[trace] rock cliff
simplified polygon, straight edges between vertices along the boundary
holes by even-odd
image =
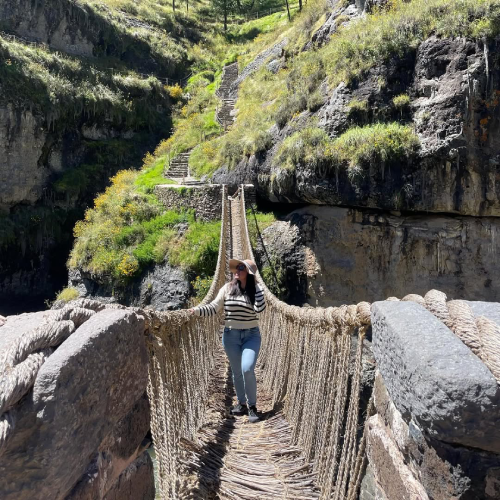
[[[500,189],[496,180],[500,148],[500,66],[495,55],[500,40],[486,43],[464,39],[441,39],[431,36],[414,53],[403,59],[395,57],[386,64],[371,70],[365,78],[348,86],[341,84],[330,92],[324,87],[326,102],[317,112],[303,111],[293,127],[272,128],[273,145],[258,155],[246,158],[228,175],[222,170],[214,175],[215,182],[251,182],[256,184],[262,196],[274,201],[369,207],[391,210],[425,211],[495,216],[500,215]],[[346,169],[319,169],[307,163],[300,164],[294,171],[278,169],[272,164],[279,145],[313,115],[332,138],[337,137],[353,125],[372,123],[392,117],[404,119],[415,128],[421,144],[420,153],[411,161],[391,165],[365,166],[354,179]],[[391,104],[392,98],[406,92],[409,98],[408,108],[400,113]],[[366,103],[366,110],[355,114],[348,105],[353,101]]]
[[[444,291],[449,297],[473,300],[500,300],[500,289],[496,284],[495,276],[498,271],[496,236],[500,228],[500,220],[494,217],[480,218],[462,216],[394,214],[375,211],[311,205],[293,212],[263,231],[264,244],[276,267],[283,275],[282,279],[291,301],[297,304],[308,303],[315,306],[327,306],[381,300],[391,296],[402,297],[410,293],[423,293],[434,288]],[[258,254],[263,263],[268,261],[261,249]]]
[[[179,45],[178,54],[157,48],[170,37],[165,30],[141,22],[132,16],[98,9],[84,3],[62,0],[52,2],[16,1],[0,1],[0,45],[0,56],[4,62],[0,70],[0,281],[0,300],[3,312],[27,310],[33,300],[35,309],[42,307],[44,299],[51,298],[67,281],[64,265],[72,243],[72,229],[98,192],[102,190],[119,168],[138,167],[146,151],[153,149],[171,126],[170,110],[172,102],[161,81],[138,72],[153,72],[158,76],[179,77],[186,72],[185,50]]]

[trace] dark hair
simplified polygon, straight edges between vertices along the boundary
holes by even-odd
[[[240,280],[234,278],[229,284],[229,296],[237,296],[244,295],[247,300],[253,305],[255,304],[256,284],[254,275],[247,274],[246,288],[243,292]]]

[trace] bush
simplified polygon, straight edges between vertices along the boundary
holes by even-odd
[[[401,117],[402,117],[404,111],[409,108],[410,104],[410,97],[406,94],[401,94],[395,97],[394,97],[392,101],[395,108],[400,111]]]
[[[274,166],[281,168],[293,170],[300,165],[305,165],[315,168],[331,161],[330,151],[329,147],[331,142],[328,136],[324,130],[317,127],[310,126],[296,132],[284,140],[273,160]]]
[[[395,97],[394,97],[392,101],[394,105],[397,109],[401,109],[406,107],[409,106],[410,102],[410,97],[406,94],[401,94]]]
[[[355,127],[350,129],[329,145],[328,155],[332,157],[335,163],[345,164],[350,168],[355,168],[372,163],[401,161],[412,158],[417,152],[419,148],[419,140],[412,128],[395,123],[378,124],[362,127]]]
[[[208,293],[210,289],[213,279],[209,277],[203,276],[196,276],[195,280],[191,281],[191,285],[192,285],[195,292],[196,303],[200,303]]]
[[[312,112],[314,112],[321,108],[324,104],[325,100],[322,94],[319,90],[317,90],[310,95],[307,101],[307,109]]]
[[[368,101],[366,100],[359,100],[356,98],[354,98],[349,102],[348,107],[348,113],[350,116],[356,114],[365,114],[368,110]]]
[[[289,95],[281,105],[278,110],[275,117],[276,122],[279,128],[283,128],[290,120],[294,116],[305,110],[307,107],[307,98],[306,94],[300,92]]]
[[[56,300],[60,301],[67,302],[77,299],[79,297],[79,293],[77,289],[73,287],[67,287],[57,293]]]
[[[178,100],[183,96],[183,90],[179,85],[177,82],[175,85],[171,86],[165,86],[165,89],[173,99]]]

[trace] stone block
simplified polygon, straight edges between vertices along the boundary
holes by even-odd
[[[373,350],[377,364],[391,399],[407,423],[411,420],[430,437],[444,442],[457,444],[500,453],[500,391],[497,383],[488,369],[448,328],[422,306],[409,302],[378,302],[372,305]]]
[[[428,500],[429,498],[424,488],[415,478],[405,463],[403,455],[390,435],[385,428],[382,418],[378,415],[374,415],[367,422],[367,455],[377,483],[380,485],[388,500]]]
[[[380,373],[376,374],[374,388],[374,403],[378,413],[385,425],[387,434],[391,436],[404,457],[405,462],[410,470],[425,489],[431,499],[452,499],[471,500],[500,498],[497,494],[499,485],[498,476],[500,469],[500,455],[481,451],[475,449],[457,446],[451,446],[440,441],[428,439],[414,422],[410,421],[408,425],[389,397]]]
[[[119,421],[124,418],[144,392],[147,384],[148,357],[144,340],[144,319],[134,313],[124,310],[104,310],[91,318],[73,333],[48,359],[39,371],[33,390],[15,412],[16,422],[15,432],[7,445],[7,450],[0,458],[0,488],[3,500],[26,500],[35,498],[48,498],[55,500],[65,498],[77,481],[81,478],[102,442],[113,430]]]

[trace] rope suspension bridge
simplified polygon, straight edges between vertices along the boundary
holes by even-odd
[[[251,425],[246,417],[235,419],[226,413],[232,398],[230,372],[220,345],[222,315],[200,318],[184,310],[161,312],[153,310],[132,309],[146,318],[146,338],[149,351],[149,376],[148,393],[151,409],[151,427],[158,465],[159,494],[162,499],[190,498],[195,499],[320,499],[351,500],[357,498],[365,457],[364,421],[373,413],[373,400],[361,405],[361,381],[364,351],[364,338],[371,323],[369,303],[337,307],[319,308],[290,306],[273,296],[258,273],[256,277],[265,294],[267,306],[260,320],[263,343],[257,368],[261,422]],[[12,343],[0,358],[0,456],[15,428],[15,407],[33,386],[38,372],[47,357],[84,322],[104,308],[126,308],[120,305],[106,305],[93,300],[78,299],[54,313],[49,319]],[[475,317],[467,302],[459,300],[447,301],[444,293],[432,289],[424,297],[413,294],[401,299],[418,302],[446,324],[485,364],[500,384],[500,327],[485,317]],[[225,186],[222,191],[221,233],[218,260],[212,284],[203,304],[210,303],[230,276],[228,265],[230,257],[255,260],[248,232],[244,186],[235,197],[228,197]]]
[[[258,367],[262,392],[259,396],[259,406],[267,410],[261,423],[256,425],[224,418],[224,384],[227,370],[220,352],[221,317],[201,318],[191,316],[185,311],[149,313],[150,380],[149,395],[151,403],[152,429],[159,466],[160,495],[164,498],[227,498],[356,499],[361,478],[365,445],[363,425],[372,410],[372,402],[362,413],[360,406],[360,383],[362,368],[363,340],[370,323],[370,304],[363,302],[356,305],[324,308],[302,308],[285,304],[271,293],[257,272],[257,279],[265,294],[267,307],[261,318],[263,345]],[[483,318],[476,320],[468,305],[462,301],[446,302],[446,295],[433,289],[423,297],[413,294],[402,299],[418,301],[448,325],[487,365],[499,381],[500,333],[495,324]],[[227,279],[229,257],[254,260],[246,218],[245,193],[242,185],[237,197],[228,200],[224,191],[219,257],[213,283],[202,304],[211,302]],[[218,400],[211,399],[211,390],[219,393]],[[219,387],[210,375],[216,373]]]

